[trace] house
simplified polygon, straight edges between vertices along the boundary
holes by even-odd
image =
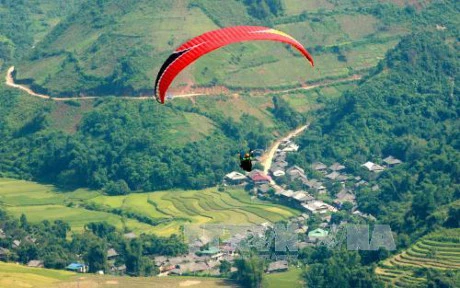
[[[8,259],[10,255],[10,251],[8,249],[0,247],[0,260],[4,261],[8,261]]]
[[[118,275],[124,275],[126,272],[126,267],[127,269],[126,265],[122,264],[124,265],[118,266],[113,266],[111,267],[111,271]]]
[[[287,156],[286,152],[277,152],[274,157],[274,160],[275,162],[284,161],[286,160],[286,156]]]
[[[320,216],[322,221],[328,223],[331,221],[332,217],[331,215],[330,215],[323,214]]]
[[[130,232],[123,235],[123,237],[127,239],[133,239],[137,238],[137,236],[134,232]]]
[[[108,260],[112,260],[116,258],[118,255],[119,257],[119,255],[115,249],[111,248],[107,250],[107,258]]]
[[[330,170],[335,171],[340,171],[346,168],[346,167],[336,162],[334,163],[330,166],[329,167]]]
[[[318,229],[313,230],[308,233],[308,237],[310,241],[314,241],[321,240],[327,237],[329,233],[329,232],[320,228],[316,228]]]
[[[326,175],[325,177],[331,180],[333,180],[337,179],[340,175],[341,174],[335,171],[331,172],[331,173]]]
[[[42,260],[30,260],[27,264],[28,267],[40,268],[44,268],[44,264]]]
[[[179,268],[174,269],[170,271],[170,274],[183,275],[181,274],[188,273],[193,273],[205,271],[209,268],[207,264],[203,262],[195,263],[196,262],[191,262],[189,263],[183,263],[179,265]]]
[[[13,249],[14,248],[18,248],[20,246],[21,242],[21,240],[14,240],[12,244]]]
[[[254,157],[259,157],[263,155],[265,151],[262,149],[254,149],[253,152]]]
[[[294,175],[304,175],[305,177],[305,170],[300,167],[296,165],[293,166],[288,169],[287,169],[286,173],[291,176]]]
[[[247,179],[247,177],[239,172],[234,171],[225,175],[224,180],[225,182],[231,185],[238,185],[244,183]]]
[[[392,167],[402,163],[402,161],[390,155],[390,156],[387,157],[382,161],[386,163],[388,167]]]
[[[292,190],[287,190],[283,191],[279,194],[282,196],[287,197],[285,198],[290,198],[294,195],[294,191]]]
[[[334,201],[335,205],[336,203],[338,207],[341,207],[342,204],[346,202],[350,202],[354,204],[356,204],[356,196],[346,189],[342,189],[336,196],[336,198]]]
[[[232,245],[225,245],[221,247],[221,251],[222,250],[224,254],[223,258],[225,258],[225,255],[229,255],[232,256],[236,254],[236,247]]]
[[[268,191],[272,188],[267,184],[263,184],[261,185],[257,188],[258,192],[264,194],[268,193]]]
[[[307,203],[302,204],[302,208],[303,207],[311,213],[313,214],[317,214],[317,213],[321,214],[329,212],[337,212],[337,209],[334,207],[330,205],[318,200],[314,200]]]
[[[284,139],[280,142],[279,147],[281,149],[285,149],[283,148],[287,147],[293,143],[288,139]]]
[[[266,271],[266,273],[280,272],[287,271],[289,267],[288,264],[289,263],[285,260],[280,260],[282,261],[271,262],[268,267]]]
[[[297,152],[299,148],[299,146],[298,145],[294,143],[290,143],[290,144],[281,150],[284,152]]]
[[[372,162],[369,161],[365,163],[360,166],[367,168],[369,171],[377,173],[383,171],[384,169],[385,168],[381,166]]]
[[[375,221],[376,219],[375,217],[370,214],[366,214],[361,212],[362,211],[357,210],[352,213],[354,215],[355,215],[359,216],[363,218],[369,219]]]
[[[196,254],[200,256],[206,256],[211,258],[212,259],[218,259],[223,255],[217,247],[209,247],[211,248],[201,251],[197,251]]]
[[[36,241],[37,239],[29,235],[27,235],[24,239],[24,241],[26,241],[30,243],[36,243]]]
[[[88,271],[88,265],[83,264],[79,263],[70,263],[66,268],[66,270],[69,270],[75,272],[83,273],[87,273]]]
[[[294,193],[293,192],[292,198],[299,202],[305,202],[310,201],[314,199],[315,198],[308,193],[304,191],[298,191]]]
[[[257,185],[266,184],[270,183],[271,179],[271,178],[266,175],[261,171],[257,170],[255,170],[251,173],[250,177],[254,184]]]
[[[305,171],[301,168],[295,165],[296,166],[293,166],[288,169],[287,168],[286,174],[289,175],[289,176],[292,181],[299,178],[306,180],[307,180],[307,178],[305,174]]]
[[[326,188],[323,186],[322,182],[319,181],[315,179],[310,179],[312,180],[303,181],[303,183],[307,188],[312,189],[316,191],[321,194],[321,193],[325,193]]]
[[[324,163],[320,162],[316,162],[312,164],[311,168],[316,171],[324,171],[328,168],[327,167]]]
[[[278,167],[283,168],[287,167],[290,164],[286,161],[281,159],[278,160],[278,158],[274,163],[273,165]]]
[[[303,234],[307,232],[308,228],[309,227],[305,225],[301,225],[298,229],[295,230],[295,233],[299,234]]]
[[[339,181],[342,183],[348,180],[349,178],[349,176],[341,174],[334,180]]]
[[[167,257],[163,256],[158,256],[154,258],[154,260],[155,266],[160,267],[164,266],[168,260]]]

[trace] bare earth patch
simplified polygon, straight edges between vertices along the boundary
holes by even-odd
[[[187,287],[199,284],[202,282],[200,281],[192,280],[189,280],[185,281],[181,282],[180,281],[179,286],[183,287]]]

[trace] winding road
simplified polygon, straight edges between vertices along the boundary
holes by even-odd
[[[65,97],[61,98],[52,97],[48,95],[40,94],[35,92],[26,86],[15,83],[12,75],[16,67],[12,66],[8,70],[5,78],[5,82],[7,86],[25,91],[27,93],[31,96],[38,97],[44,99],[50,99],[56,101],[81,100],[85,100],[101,98],[97,96]],[[356,81],[361,79],[363,77],[357,74],[351,76],[339,79],[324,82],[317,84],[310,85],[278,91],[267,91],[263,93],[286,93],[294,91],[305,90],[310,90],[316,88],[327,86],[334,84],[348,82]],[[208,95],[207,93],[191,93],[187,94],[182,94],[174,95],[173,98],[190,98],[192,97]],[[120,96],[116,98],[119,98],[129,100],[150,100],[154,98],[150,96],[141,96],[137,97],[127,96]]]
[[[16,67],[12,66],[7,70],[5,81],[6,85],[15,88],[22,90],[32,96],[38,97],[44,99],[50,99],[56,101],[80,100],[85,100],[101,98],[102,97],[93,96],[71,97],[66,97],[58,98],[52,97],[48,95],[40,94],[35,92],[29,88],[23,85],[16,84],[12,75]],[[129,100],[151,100],[155,98],[148,96],[132,97],[128,96],[120,96],[119,98]],[[190,94],[175,95],[174,98],[180,98],[200,96],[205,94],[192,93]]]

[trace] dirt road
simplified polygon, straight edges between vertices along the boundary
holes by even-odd
[[[44,99],[50,99],[56,101],[80,100],[96,99],[102,97],[93,96],[71,97],[55,98],[48,95],[40,94],[35,92],[29,88],[25,86],[14,83],[14,80],[12,74],[14,71],[15,67],[11,66],[8,70],[6,75],[5,80],[6,85],[15,88],[20,89],[32,96],[38,97]],[[129,100],[152,100],[155,99],[151,96],[132,97],[130,96],[120,96],[119,98]],[[199,96],[205,94],[191,93],[187,94],[176,95],[172,98],[182,98]]]
[[[296,136],[306,129],[308,128],[309,124],[300,127],[291,132],[284,137],[281,138],[274,142],[269,149],[265,154],[261,156],[261,160],[260,162],[264,167],[264,173],[267,175],[272,163],[274,155],[279,146],[282,141],[286,140],[290,140],[291,138]]]
[[[37,97],[44,99],[50,99],[56,101],[80,100],[84,100],[102,98],[96,96],[68,97],[58,98],[52,97],[48,95],[40,94],[35,92],[26,86],[14,83],[14,79],[12,75],[16,67],[12,66],[7,70],[5,81],[6,85],[15,88],[20,89],[32,96]],[[352,75],[352,76],[336,80],[323,82],[318,84],[309,85],[296,88],[289,89],[278,91],[274,90],[263,92],[266,93],[286,93],[294,91],[303,90],[308,90],[333,84],[347,82],[355,81],[361,79],[362,75]],[[192,97],[208,95],[209,93],[203,92],[205,93],[190,93],[174,95],[172,98],[190,98]],[[133,96],[120,96],[116,98],[119,98],[129,100],[149,100],[154,98],[151,96],[131,97]],[[260,93],[256,91],[255,94]]]

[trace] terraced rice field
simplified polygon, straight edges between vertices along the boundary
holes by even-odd
[[[216,188],[210,188],[205,190],[183,191],[157,192],[114,197],[100,196],[91,200],[93,202],[110,206],[112,208],[121,208],[127,211],[133,211],[146,216],[158,219],[173,220],[157,226],[155,230],[157,234],[165,235],[177,232],[180,226],[187,223],[197,224],[212,223],[243,224],[258,224],[266,222],[274,222],[290,218],[298,214],[299,212],[289,208],[250,198],[245,191],[238,189],[228,189],[224,192],[218,192]]]
[[[8,212],[17,217],[24,213],[30,221],[35,222],[47,219],[51,221],[60,219],[69,223],[73,231],[82,231],[87,223],[102,221],[106,221],[120,229],[127,229],[139,233],[154,233],[160,235],[169,235],[178,232],[181,225],[188,224],[220,223],[231,224],[260,224],[266,222],[275,222],[299,215],[300,211],[251,198],[242,188],[228,189],[223,192],[218,192],[216,188],[189,191],[175,190],[161,192],[137,193],[121,196],[107,196],[98,191],[92,191],[83,189],[67,192],[60,191],[54,186],[10,179],[0,178],[0,207],[4,207]],[[145,218],[160,224],[152,225],[145,221]],[[116,210],[120,210],[130,215],[119,215]],[[90,211],[88,205],[93,205]]]
[[[435,269],[443,271],[450,270],[460,270],[460,229],[451,229],[443,232],[443,234],[431,234],[425,237],[403,252],[395,256],[384,261],[377,267],[376,272],[385,283],[392,287],[424,287],[426,284],[426,279],[417,275],[418,268],[422,268]]]

